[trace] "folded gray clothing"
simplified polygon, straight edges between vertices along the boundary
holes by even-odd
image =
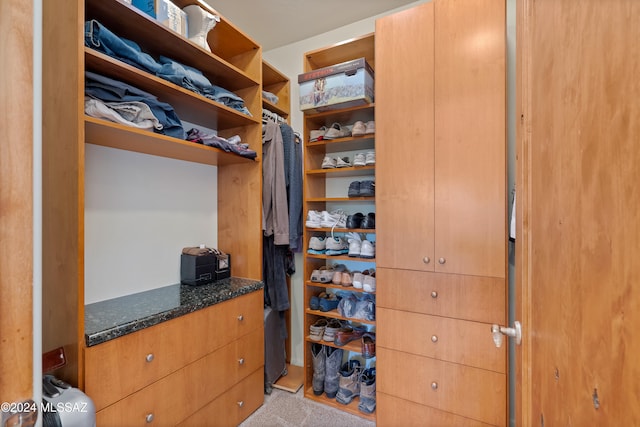
[[[163,129],[163,125],[159,121],[153,114],[149,106],[142,102],[135,101],[123,102],[104,102],[98,99],[85,96],[85,113],[91,117],[100,118],[121,124],[150,131]]]

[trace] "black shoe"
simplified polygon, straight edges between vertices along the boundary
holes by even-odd
[[[365,218],[363,214],[359,212],[358,213],[351,215],[348,216],[346,222],[346,228],[349,229],[356,229],[361,228],[361,224],[364,218]]]
[[[360,227],[363,229],[375,229],[375,213],[371,212],[373,213],[368,213],[363,219]]]

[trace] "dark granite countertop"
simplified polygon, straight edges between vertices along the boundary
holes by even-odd
[[[263,288],[264,282],[256,280],[233,277],[208,285],[194,286],[178,284],[85,305],[85,340],[87,346],[93,346],[107,341],[157,324]]]

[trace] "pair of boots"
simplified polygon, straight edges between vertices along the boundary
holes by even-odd
[[[312,343],[312,349],[313,369],[312,388],[315,395],[322,395],[323,391],[329,398],[335,398],[339,388],[340,375],[339,372],[344,350],[320,344]]]
[[[365,414],[370,414],[375,411],[376,403],[376,386],[375,382],[376,368],[363,369],[358,360],[351,360],[342,365],[340,372],[340,380],[339,389],[336,399],[341,404],[349,404],[358,395],[359,399],[358,409]]]

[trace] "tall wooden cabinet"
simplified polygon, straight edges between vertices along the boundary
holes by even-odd
[[[378,425],[507,425],[507,369],[506,346],[495,348],[490,325],[506,323],[506,146],[505,109],[506,89],[505,2],[500,0],[434,1],[379,19],[376,23],[376,91],[377,159],[376,176],[378,293],[377,310],[378,338]]]
[[[44,160],[43,279],[43,351],[64,345],[68,359],[67,365],[60,375],[70,383],[84,387],[84,260],[92,255],[84,252],[84,144],[94,144],[152,155],[218,166],[218,199],[217,226],[218,246],[233,255],[233,275],[260,280],[262,263],[261,242],[261,91],[261,47],[223,17],[208,37],[211,53],[171,30],[137,9],[120,0],[63,0],[43,3],[44,62],[43,97],[44,108],[43,129]],[[220,136],[227,137],[237,134],[259,154],[255,161],[218,149],[85,116],[84,111],[84,70],[92,71],[137,87],[172,105],[180,119],[211,129],[217,129]],[[96,19],[119,36],[135,41],[146,52],[154,56],[163,55],[200,70],[210,81],[241,96],[252,116],[216,102],[84,46],[84,21]],[[198,2],[190,0],[178,0],[179,7]]]
[[[315,113],[304,112],[304,170],[303,211],[306,215],[310,210],[330,212],[340,210],[346,215],[360,212],[364,214],[375,213],[376,205],[374,196],[348,197],[348,189],[351,181],[374,180],[375,165],[322,169],[324,156],[334,157],[348,156],[352,162],[356,152],[372,151],[376,148],[375,133],[316,141],[310,141],[310,131],[331,127],[334,122],[344,126],[352,125],[357,121],[373,121],[375,116],[375,104],[357,106]],[[350,404],[344,405],[324,395],[316,396],[312,389],[313,365],[311,346],[315,343],[309,336],[311,326],[320,318],[337,319],[348,325],[361,326],[375,333],[376,321],[343,317],[335,309],[327,312],[310,308],[310,299],[324,292],[333,293],[343,291],[352,292],[360,298],[365,294],[362,289],[329,283],[320,283],[311,281],[312,272],[317,269],[343,264],[351,271],[369,269],[375,270],[376,258],[370,259],[340,255],[313,254],[308,252],[309,240],[314,236],[328,239],[334,236],[344,236],[349,232],[359,233],[371,241],[375,241],[376,229],[353,229],[324,227],[318,228],[304,227],[304,334],[305,374],[304,385],[306,397],[374,421],[376,414],[365,414],[358,409],[359,399],[355,398]],[[374,33],[306,53],[303,59],[304,72],[311,71],[358,58],[365,58],[371,67],[375,67],[374,54]],[[343,362],[354,359],[358,360],[363,367],[375,367],[375,358],[367,359],[362,358],[360,340],[353,341],[340,348],[332,342],[321,340],[318,344],[343,349]],[[375,291],[371,295],[375,299]]]

